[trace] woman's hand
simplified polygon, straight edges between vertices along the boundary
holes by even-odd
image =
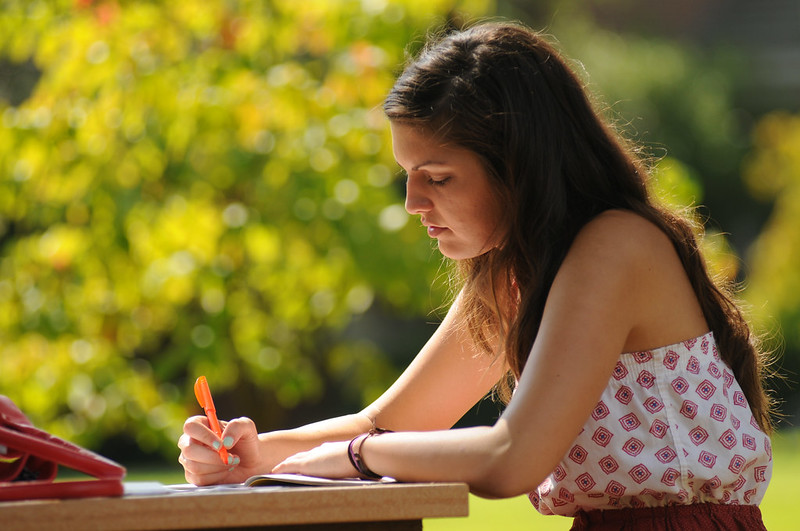
[[[294,473],[327,478],[350,478],[359,477],[348,457],[348,441],[343,442],[331,442],[325,443],[308,451],[298,453],[289,457],[272,469],[272,473]]]
[[[184,434],[179,438],[178,446],[181,450],[178,460],[184,468],[187,482],[197,485],[207,485],[225,483],[239,483],[262,471],[263,463],[257,430],[252,420],[244,417],[221,423],[223,429],[222,438],[218,437],[209,427],[206,416],[194,416],[186,420],[183,428]],[[227,463],[222,462],[218,449],[223,446],[229,450]]]

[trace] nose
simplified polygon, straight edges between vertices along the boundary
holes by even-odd
[[[412,215],[426,213],[432,209],[433,203],[426,193],[422,185],[419,181],[409,177],[406,181],[406,191],[405,208],[408,213]]]

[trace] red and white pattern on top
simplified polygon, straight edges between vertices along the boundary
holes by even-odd
[[[644,352],[622,354],[597,405],[567,454],[546,480],[529,496],[536,509],[543,514],[573,515],[579,510],[631,508],[697,503],[760,504],[772,473],[772,453],[769,439],[758,427],[742,391],[731,370],[719,355],[713,336],[710,332],[698,338]]]

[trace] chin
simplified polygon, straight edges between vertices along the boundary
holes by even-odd
[[[442,245],[440,241],[438,248],[442,255],[449,259],[454,260],[462,260],[474,258],[484,253],[482,251],[474,252],[461,248],[455,248],[451,246]]]

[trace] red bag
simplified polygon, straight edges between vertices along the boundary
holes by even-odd
[[[40,498],[72,498],[98,496],[121,496],[123,492],[122,480],[126,472],[124,467],[106,458],[36,428],[22,412],[8,397],[0,395],[0,501]],[[55,481],[59,464],[99,479],[65,481]]]

